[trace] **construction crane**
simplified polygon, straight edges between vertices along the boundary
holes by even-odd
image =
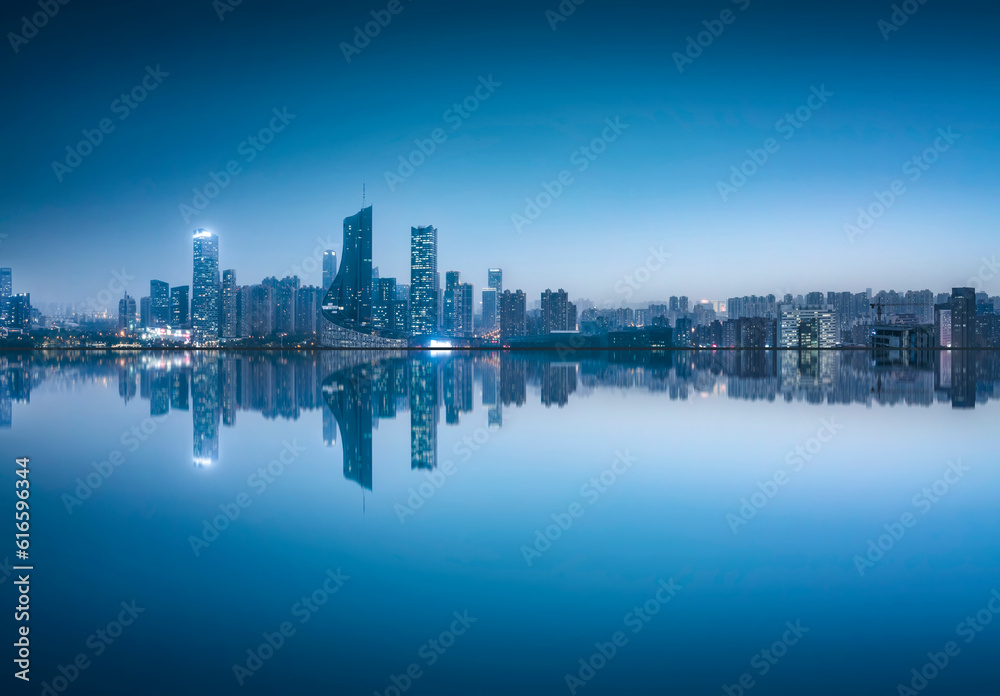
[[[878,325],[882,325],[882,311],[883,307],[907,307],[916,308],[916,303],[885,303],[880,299],[875,303],[870,303],[870,308],[877,309]]]

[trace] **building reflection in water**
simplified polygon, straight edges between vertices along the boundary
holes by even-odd
[[[0,354],[0,428],[12,428],[15,404],[29,403],[32,388],[49,381],[65,388],[88,382],[115,388],[126,403],[138,397],[149,402],[150,416],[164,416],[173,411],[192,411],[192,460],[196,466],[209,466],[219,461],[220,429],[236,426],[240,411],[255,411],[267,418],[297,419],[304,412],[322,410],[322,442],[329,448],[341,443],[344,477],[368,491],[373,487],[372,438],[380,420],[403,418],[410,411],[410,469],[431,470],[437,466],[439,427],[454,426],[473,412],[477,387],[489,426],[503,426],[503,408],[524,406],[530,397],[547,407],[564,408],[578,392],[584,394],[600,388],[637,389],[660,392],[673,401],[697,394],[756,401],[797,401],[809,404],[948,405],[955,409],[971,409],[996,399],[1000,389],[1000,351],[623,351],[558,354],[541,352],[385,352],[363,351],[279,352],[41,352]]]

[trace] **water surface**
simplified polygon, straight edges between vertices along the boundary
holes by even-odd
[[[328,693],[333,694],[712,694],[895,693],[924,669],[927,694],[997,694],[1000,596],[997,441],[1000,356],[992,352],[874,355],[863,352],[469,353],[258,352],[0,353],[0,445],[4,486],[14,489],[14,456],[31,457],[33,692],[120,694]],[[924,668],[950,646],[947,666]],[[68,668],[82,654],[88,666]]]

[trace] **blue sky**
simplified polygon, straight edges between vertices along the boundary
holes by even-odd
[[[720,300],[732,295],[876,288],[945,290],[968,281],[997,251],[998,57],[995,8],[987,2],[926,2],[890,33],[892,2],[796,3],[756,0],[648,4],[587,0],[551,28],[558,2],[400,2],[394,15],[386,3],[246,0],[219,18],[218,3],[70,2],[15,51],[9,33],[0,54],[4,94],[14,96],[1,134],[0,265],[13,267],[15,292],[31,292],[34,302],[79,301],[96,294],[124,268],[136,296],[147,294],[149,278],[190,283],[191,230],[202,226],[219,234],[221,263],[246,284],[299,267],[323,239],[339,250],[343,218],[360,208],[363,180],[374,211],[374,259],[383,275],[409,279],[409,226],[432,224],[439,228],[439,265],[482,287],[488,267],[504,267],[506,288],[522,287],[533,299],[548,286],[597,302],[622,301],[621,280],[647,264],[651,247],[671,256],[628,299],[635,302],[681,295]],[[853,243],[844,229],[897,181],[906,188]],[[109,133],[70,172],[53,170],[103,118]],[[212,180],[234,160],[240,169],[197,216],[181,212]],[[347,61],[343,47],[374,13],[392,20]],[[38,5],[16,0],[1,14],[3,31],[19,33]],[[158,67],[161,81],[127,112],[118,100]],[[530,224],[517,224],[532,199],[542,203],[561,176],[572,178]],[[768,149],[766,161],[724,196],[718,182],[733,186],[732,171]],[[400,182],[399,157],[420,161],[415,140],[435,149]],[[247,139],[274,124],[284,128],[256,150]],[[702,34],[701,54],[677,67],[691,37]],[[919,156],[921,177],[914,182],[904,165]],[[797,111],[809,117],[796,128],[781,119]],[[468,99],[476,110],[460,114],[454,105]],[[607,120],[623,124],[609,142]],[[983,287],[1000,294],[999,277]]]

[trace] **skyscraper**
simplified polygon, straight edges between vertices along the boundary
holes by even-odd
[[[158,280],[150,280],[150,287],[151,317],[151,326],[158,327],[165,326],[171,323],[171,309],[169,283]]]
[[[336,327],[362,333],[370,331],[372,319],[372,207],[368,206],[355,215],[345,218],[343,252],[340,267],[324,299],[323,306],[324,317]]]
[[[561,289],[555,292],[548,289],[541,294],[541,315],[543,331],[549,333],[556,331],[571,331],[576,329],[576,309],[574,304],[569,302],[567,293]]]
[[[183,327],[189,323],[189,286],[179,286],[171,289],[170,295],[171,305],[171,318],[170,323],[173,328],[178,328]]]
[[[252,287],[251,296],[251,314],[252,318],[251,335],[256,338],[264,338],[269,336],[275,331],[275,290],[273,284],[266,282]]]
[[[123,298],[119,301],[119,317],[118,324],[119,328],[130,331],[135,329],[136,325],[136,304],[135,299],[126,293]]]
[[[254,286],[245,285],[240,287],[238,299],[238,313],[239,317],[238,324],[239,338],[249,338],[252,334],[252,324],[253,320],[252,301],[252,290]]]
[[[437,229],[432,226],[411,227],[411,274],[410,291],[411,331],[414,336],[426,336],[435,333],[437,329]]]
[[[191,304],[192,328],[195,340],[201,342],[217,341],[219,337],[220,297],[219,244],[218,236],[201,228],[194,232],[193,245],[193,278]]]
[[[0,268],[0,326],[5,326],[10,322],[11,312],[10,306],[12,294],[12,271],[10,267]]]
[[[300,282],[297,276],[283,278],[277,285],[275,297],[275,330],[284,333],[295,333],[296,299]]]
[[[951,302],[951,348],[970,348],[975,347],[976,305],[976,296],[974,288],[958,287],[952,289]]]
[[[140,319],[139,326],[142,328],[147,328],[152,326],[151,298],[147,296],[140,298]]]
[[[446,276],[446,282],[443,297],[444,304],[443,315],[443,331],[452,336],[464,336],[467,331],[465,323],[465,291],[460,280],[460,271],[447,271]]]
[[[501,295],[500,306],[500,325],[502,338],[524,336],[526,332],[526,296],[520,289],[512,293],[508,290]]]
[[[337,256],[335,251],[331,250],[325,250],[323,256],[323,287],[324,293],[329,290],[336,276],[337,270]]]
[[[30,330],[32,322],[32,309],[30,301],[30,293],[19,293],[11,296],[8,301],[9,311],[8,326],[13,329],[18,329],[24,331]]]
[[[462,329],[465,335],[470,336],[474,333],[473,315],[474,313],[474,286],[470,283],[461,283],[458,288],[461,299],[462,325]]]
[[[238,300],[239,288],[236,283],[236,270],[230,269],[224,271],[222,277],[222,309],[221,318],[222,338],[239,338],[238,313]]]
[[[381,278],[373,282],[375,290],[373,300],[373,324],[378,330],[399,333],[404,332],[406,327],[406,316],[405,312],[407,304],[406,299],[397,299],[397,286],[395,278]]]
[[[482,290],[482,315],[483,313],[482,326],[484,330],[491,330],[497,327],[499,314],[498,293],[496,289],[487,287]]]
[[[488,276],[487,287],[495,290],[498,296],[502,294],[503,290],[502,275],[502,269],[498,268],[488,269]]]

